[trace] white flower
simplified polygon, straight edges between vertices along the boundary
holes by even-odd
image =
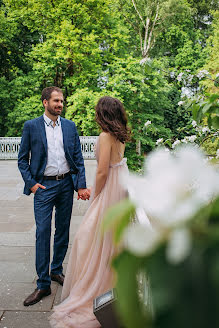
[[[195,127],[197,126],[197,123],[194,119],[192,122],[192,126]]]
[[[184,101],[179,101],[178,104],[180,106],[184,104]]]
[[[174,71],[170,71],[170,73],[169,73],[171,78],[174,78],[175,76],[175,72]]]
[[[150,125],[152,123],[149,119],[147,122],[145,122],[144,126],[146,127]]]
[[[148,58],[144,58],[140,60],[140,65],[144,65],[148,60]]]
[[[155,249],[158,244],[160,240],[160,235],[155,231],[148,228],[147,227],[140,224],[134,224],[129,226],[128,226],[125,231],[123,237],[124,246],[132,253],[138,256],[142,256],[150,253]]]
[[[180,140],[182,142],[180,143],[184,143],[187,144],[188,142],[188,140],[185,136],[185,138]]]
[[[188,141],[193,143],[197,138],[197,136],[195,135],[190,136],[188,137]]]
[[[158,145],[162,143],[163,143],[163,138],[161,138],[156,141],[156,145]]]
[[[202,129],[202,133],[206,134],[206,133],[210,132],[210,129],[207,127],[203,127]]]
[[[187,76],[187,83],[190,84],[191,84],[191,83],[193,79],[194,75],[191,75],[191,74]]]
[[[166,255],[168,260],[171,264],[177,264],[181,262],[186,259],[186,258],[189,254],[191,249],[191,238],[189,230],[184,228],[180,228],[182,229],[177,229],[173,230],[170,236],[167,247],[166,251]]]
[[[216,74],[216,80],[219,76],[219,73]]]
[[[219,156],[219,148],[216,153],[216,157],[218,160]]]
[[[178,145],[182,142],[180,140],[176,140],[172,145],[173,150],[177,145]]]
[[[182,78],[184,74],[182,71],[177,77],[176,79],[180,82],[182,81]]]
[[[204,78],[206,75],[209,75],[209,72],[206,70],[201,70],[201,72],[200,70],[196,76],[200,79]]]
[[[181,97],[192,98],[194,94],[194,93],[190,87],[185,86],[181,88]]]
[[[219,174],[212,166],[204,162],[205,157],[197,147],[184,145],[173,153],[164,150],[159,148],[148,155],[145,165],[145,175],[141,177],[131,174],[123,180],[123,184],[127,185],[127,187],[132,188],[133,192],[129,197],[136,203],[137,207],[143,207],[147,215],[159,226],[174,226],[179,223],[184,222],[192,218],[201,207],[206,205],[214,197],[219,194]]]

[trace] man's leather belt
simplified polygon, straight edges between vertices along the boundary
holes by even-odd
[[[53,176],[44,176],[43,179],[46,180],[56,180],[58,181],[64,179],[65,177],[70,175],[71,173],[70,171],[64,174]]]

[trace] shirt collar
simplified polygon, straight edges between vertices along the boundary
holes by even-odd
[[[48,126],[54,127],[53,126],[53,121],[47,116],[46,116],[45,112],[43,115],[45,124]],[[55,123],[57,125],[55,126],[60,126],[60,117],[59,115]]]

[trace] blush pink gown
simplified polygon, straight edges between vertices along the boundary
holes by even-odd
[[[122,199],[126,197],[126,191],[120,183],[120,176],[128,171],[126,159],[121,157],[121,161],[113,165],[110,165],[108,176],[104,187],[101,192],[91,203],[75,236],[66,272],[65,280],[62,293],[62,303],[54,308],[54,311],[50,318],[50,325],[54,328],[96,328],[101,327],[93,313],[93,300],[98,296],[112,288],[114,285],[114,279],[113,272],[111,268],[111,260],[115,253],[115,249],[113,245],[111,233],[107,233],[101,237],[100,229],[102,220],[107,209],[112,205],[118,202]],[[97,162],[99,149],[97,140],[96,152]],[[94,196],[94,189],[92,193]]]

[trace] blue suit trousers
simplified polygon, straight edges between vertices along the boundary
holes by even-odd
[[[73,201],[73,196],[74,192],[72,179],[70,175],[59,181],[53,180],[43,180],[42,184],[47,188],[45,189],[38,188],[34,196],[34,210],[36,225],[36,270],[38,275],[37,286],[40,289],[45,289],[49,288],[51,283],[50,272],[54,274],[61,274],[63,270],[63,261],[67,251],[69,240],[69,232]],[[51,265],[51,270],[49,273],[50,265],[50,252],[51,230],[52,214],[55,207],[55,229],[53,253],[53,259]]]

